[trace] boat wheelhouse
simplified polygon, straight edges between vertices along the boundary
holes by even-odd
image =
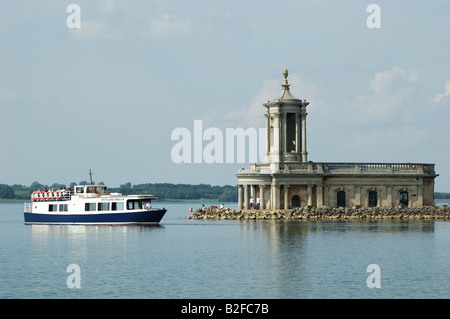
[[[31,202],[25,203],[24,212],[24,219],[26,224],[136,224],[158,224],[166,212],[166,208],[153,208],[151,202],[157,198],[152,195],[123,195],[119,193],[107,193],[107,187],[104,185],[77,185],[73,189],[43,190],[38,190],[31,195]]]

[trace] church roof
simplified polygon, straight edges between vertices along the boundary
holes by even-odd
[[[279,96],[274,99],[270,100],[269,102],[283,101],[286,100],[296,100],[300,101],[298,98],[292,95],[289,89],[290,83],[289,85],[287,80],[288,74],[288,72],[286,68],[285,68],[283,72],[284,80],[284,84],[280,85],[282,86],[282,91],[279,95]]]

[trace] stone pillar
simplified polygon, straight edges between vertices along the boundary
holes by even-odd
[[[287,129],[286,120],[287,114],[285,113],[281,113],[281,157],[282,155],[281,159],[284,160],[284,154],[286,153],[287,149],[286,137]]]
[[[393,207],[393,198],[392,193],[393,187],[390,185],[387,186],[387,190],[386,197],[387,207]]]
[[[244,209],[249,209],[249,198],[248,185],[244,185]]]
[[[277,127],[278,135],[278,140],[277,144],[278,144],[276,149],[278,154],[278,162],[282,161],[281,160],[282,148],[282,120],[281,118],[282,114],[280,113],[278,113],[277,119],[277,123],[278,129]]]
[[[276,183],[272,183],[271,188],[272,192],[271,201],[271,209],[279,209],[280,207],[280,186],[275,184]]]
[[[243,207],[243,200],[242,195],[243,187],[242,185],[238,185],[238,209],[242,209]]]
[[[318,184],[316,187],[316,198],[317,204],[316,202],[316,207],[320,208],[323,207],[323,188],[322,184]]]
[[[273,113],[274,120],[274,124],[273,139],[274,139],[273,144],[273,149],[271,149],[271,155],[272,161],[278,163],[280,162],[281,134],[281,127],[280,129],[281,124],[280,117],[280,113]]]
[[[306,115],[307,115],[306,111],[306,107],[305,105],[302,114],[302,162],[307,162],[307,158],[306,141]]]
[[[266,120],[266,155],[269,155],[270,153],[270,114],[268,113],[265,114]]]
[[[324,205],[328,207],[329,207],[329,187],[330,186],[326,185],[324,187]]]
[[[307,205],[310,207],[312,207],[312,185],[308,184],[307,187]]]
[[[355,204],[356,208],[362,207],[361,206],[361,185],[355,185]]]
[[[265,185],[259,185],[259,189],[260,205],[260,210],[265,209],[264,191],[264,189]]]
[[[417,195],[418,207],[422,207],[423,205],[423,185],[418,185],[417,188]]]
[[[289,209],[289,189],[290,185],[284,185],[284,209]]]
[[[273,185],[269,185],[269,195],[270,193],[268,203],[269,209],[273,209],[274,202],[273,198],[274,194]]]

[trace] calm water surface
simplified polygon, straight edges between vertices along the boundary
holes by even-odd
[[[159,226],[52,226],[23,224],[23,204],[2,203],[0,207],[0,298],[269,298],[450,298],[450,222],[443,221],[377,222],[280,222],[258,221],[203,221],[183,219],[189,214],[189,207],[197,208],[201,204],[183,203],[159,203],[154,205],[169,209]],[[68,289],[66,281],[70,273],[66,271],[69,264],[77,264],[81,271],[81,288]],[[381,288],[368,288],[366,282],[369,274],[366,267],[372,263],[380,266]],[[237,204],[228,202],[227,207],[236,208]]]

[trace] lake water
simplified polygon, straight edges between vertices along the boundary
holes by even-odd
[[[207,299],[236,298],[240,299],[321,298],[450,298],[450,221],[335,222],[226,221],[184,220],[189,213],[189,207],[197,208],[202,204],[182,203],[159,203],[154,205],[169,209],[159,226],[74,226],[23,225],[23,204],[2,203],[0,209],[0,298],[92,298]],[[80,288],[68,288],[67,279],[73,274],[66,269],[71,264],[78,265]],[[376,273],[380,288],[368,288],[367,280]],[[380,269],[374,273],[367,271],[367,266],[377,264]],[[226,203],[229,208],[236,208],[237,203]]]

